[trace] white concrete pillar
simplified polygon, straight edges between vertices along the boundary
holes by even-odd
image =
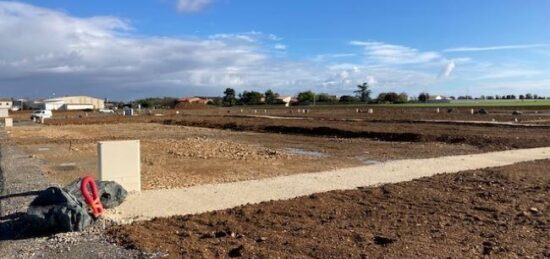
[[[114,181],[120,184],[128,191],[141,191],[141,177],[140,142],[139,140],[129,140],[127,141],[106,141],[98,143],[98,155],[99,159],[98,166],[100,180],[105,181]]]
[[[13,119],[9,117],[8,118],[4,118],[4,127],[6,128],[13,127]]]

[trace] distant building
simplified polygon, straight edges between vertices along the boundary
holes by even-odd
[[[11,109],[13,105],[13,101],[11,99],[5,98],[0,98],[0,109]]]
[[[435,95],[431,96],[430,94],[429,99],[429,100],[440,101],[450,100],[452,99],[446,96],[439,95]]]
[[[291,96],[280,96],[276,99],[281,102],[286,106],[284,107],[289,107],[293,99],[293,97]]]
[[[30,107],[34,109],[53,110],[85,110],[89,109],[94,110],[105,109],[105,103],[103,99],[85,96],[69,96],[65,97],[62,97],[42,100],[33,102]]]
[[[178,102],[182,103],[186,103],[203,104],[207,104],[212,101],[211,99],[199,97],[185,97],[179,99]]]
[[[5,98],[0,98],[0,118],[4,118],[9,117],[9,111],[12,107],[13,103],[11,99]]]

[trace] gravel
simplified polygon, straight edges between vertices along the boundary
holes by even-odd
[[[407,181],[443,173],[454,173],[462,171],[509,165],[520,162],[550,158],[550,148],[521,149],[470,155],[452,156],[424,159],[416,159],[398,160],[360,167],[340,169],[317,173],[308,173],[255,180],[217,184],[210,184],[180,189],[150,190],[129,195],[125,202],[115,209],[108,210],[107,217],[121,223],[128,223],[138,220],[147,220],[159,217],[166,217],[180,215],[197,214],[217,210],[221,210],[248,204],[254,204],[274,200],[284,200],[307,195],[335,190],[348,190],[360,187]]]
[[[37,161],[33,159],[7,140],[6,132],[0,130],[0,257],[5,258],[121,258],[146,258],[158,256],[153,254],[144,254],[138,251],[125,249],[108,242],[103,230],[112,223],[101,219],[96,225],[81,232],[74,232],[57,234],[52,236],[34,237],[22,237],[18,236],[16,225],[20,216],[25,213],[29,204],[35,196],[37,191],[43,190],[51,186],[59,186],[52,183],[43,174]]]

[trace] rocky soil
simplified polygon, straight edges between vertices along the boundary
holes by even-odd
[[[202,184],[230,182],[293,174],[307,172],[316,172],[348,167],[358,166],[379,161],[408,158],[424,158],[448,155],[456,155],[482,152],[479,148],[464,144],[449,144],[434,142],[388,142],[357,138],[327,137],[315,137],[299,135],[241,132],[227,130],[164,125],[156,123],[129,123],[123,124],[73,125],[36,127],[29,126],[12,128],[9,138],[21,147],[40,163],[41,168],[49,179],[65,186],[77,178],[88,175],[97,176],[97,141],[137,139],[141,140],[142,176],[142,187],[148,189],[179,188]]]

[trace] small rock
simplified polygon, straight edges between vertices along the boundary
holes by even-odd
[[[218,238],[224,237],[228,235],[227,232],[223,231],[216,231],[214,234],[215,237]]]
[[[483,244],[483,255],[490,255],[493,250],[494,246],[494,243],[490,241],[484,241]]]
[[[377,236],[374,236],[374,242],[375,244],[384,246],[388,245],[397,241],[396,239],[384,236],[379,235],[375,235]]]
[[[229,257],[242,257],[245,249],[243,245],[241,245],[237,247],[230,250],[228,254]]]
[[[256,242],[260,243],[261,242],[265,242],[267,239],[267,237],[261,237],[257,239]]]
[[[524,114],[520,111],[516,111],[518,110],[515,111],[511,114],[516,115],[520,115]]]
[[[478,112],[478,114],[489,114],[489,112],[485,109],[481,108],[483,109],[479,109]]]

